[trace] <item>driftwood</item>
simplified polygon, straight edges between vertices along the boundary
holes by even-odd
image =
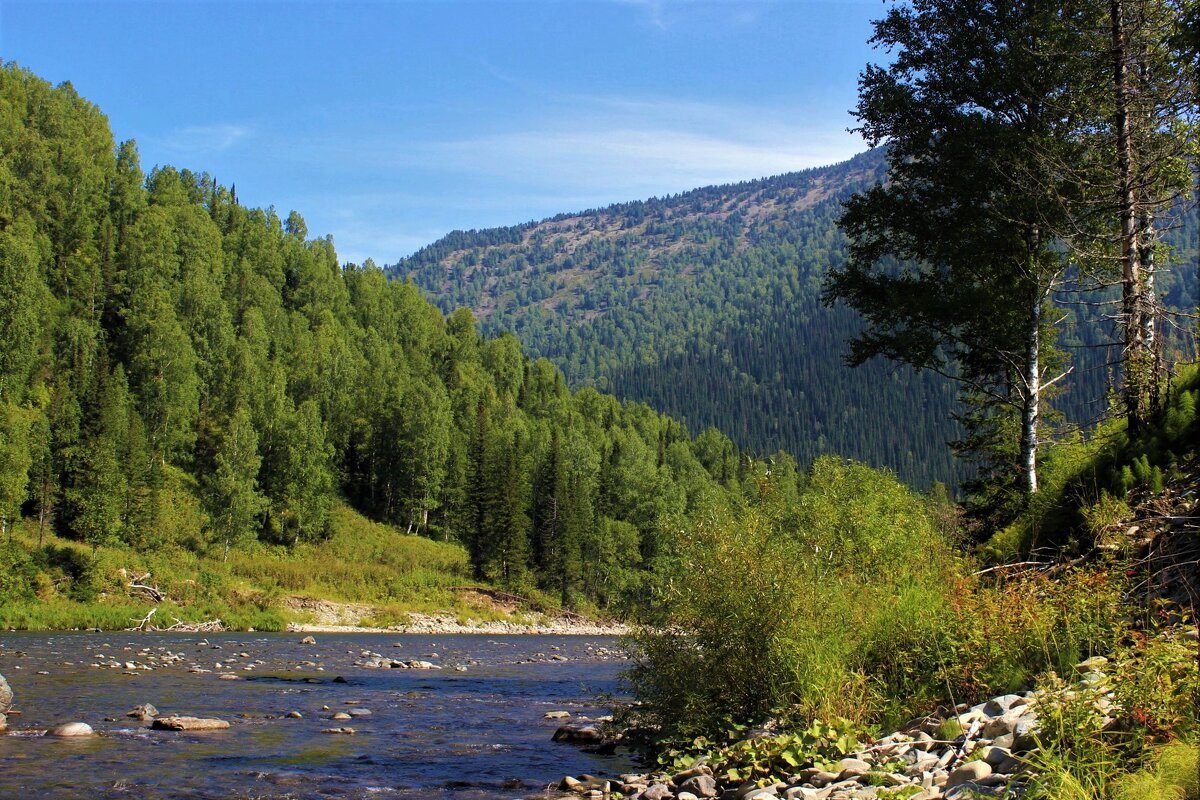
[[[130,621],[139,623],[132,628],[128,628],[125,630],[134,631],[155,631],[159,630],[157,627],[149,625],[150,621],[157,611],[157,607],[150,609],[150,611],[139,621],[135,619]]]
[[[174,617],[175,623],[163,630],[170,632],[192,632],[213,633],[224,632],[226,629],[223,622],[219,619],[198,623],[185,622]]]
[[[127,585],[131,592],[139,592],[147,596],[156,603],[159,603],[166,599],[166,595],[156,586],[151,586],[143,582],[150,578],[151,574],[148,572],[142,575],[134,577]]]

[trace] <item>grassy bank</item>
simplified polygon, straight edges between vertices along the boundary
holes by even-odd
[[[95,550],[45,531],[39,536],[35,521],[22,520],[0,546],[0,628],[34,630],[92,628],[117,629],[135,626],[154,608],[151,623],[164,628],[178,621],[197,623],[218,619],[232,629],[280,630],[293,621],[308,621],[304,611],[289,611],[285,598],[296,597],[368,605],[375,624],[398,624],[409,612],[454,614],[461,618],[488,619],[496,612],[465,601],[451,588],[472,584],[467,555],[460,546],[404,534],[388,526],[369,521],[344,505],[335,510],[329,538],[288,548],[256,544],[230,553],[227,560],[220,546],[197,551],[180,545],[164,545],[144,551],[125,547],[101,547]],[[164,596],[156,602],[147,590],[129,586],[135,583],[153,588]]]

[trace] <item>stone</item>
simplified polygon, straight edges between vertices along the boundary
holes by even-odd
[[[864,776],[871,770],[871,766],[865,760],[854,758],[843,758],[837,763],[838,775],[837,780],[841,781]]]
[[[46,736],[65,737],[77,737],[90,736],[94,735],[94,731],[92,727],[86,723],[82,722],[71,722],[59,725],[47,731]]]
[[[1036,749],[1038,745],[1036,733],[1040,730],[1040,722],[1036,713],[1029,713],[1022,716],[1016,723],[1012,732],[1014,740],[1010,749],[1014,753],[1020,754]]]
[[[331,720],[338,721],[347,721],[351,719],[351,714],[344,712],[337,712],[331,716]]]
[[[701,798],[713,798],[718,796],[717,784],[714,778],[708,774],[695,774],[679,782],[678,778],[672,780],[684,791],[690,792]]]
[[[355,734],[355,730],[350,727],[338,727],[334,728],[326,728],[321,730],[321,733],[325,734],[344,735],[351,735]]]
[[[826,800],[830,795],[832,790],[829,788],[819,789],[800,786],[788,788],[783,795],[788,800]]]
[[[315,645],[316,641],[313,636],[309,635],[300,640],[300,644],[305,645]]]
[[[544,719],[566,719],[571,717],[571,713],[566,711],[551,711],[545,713],[543,716]]]
[[[821,770],[809,776],[808,780],[815,788],[822,788],[837,781],[839,777],[837,773]]]
[[[660,783],[656,783],[649,786],[638,795],[643,800],[666,800],[672,796],[672,792],[666,784]]]
[[[14,695],[10,686],[2,674],[0,674],[0,714],[4,714],[11,708]]]
[[[7,730],[7,719],[6,714],[0,713],[0,732]]]
[[[698,796],[688,791],[682,791],[677,792],[675,796],[675,800],[701,800]]]
[[[986,702],[983,706],[983,713],[992,717],[1004,716],[1014,705],[1021,704],[1024,698],[1016,694],[1008,694],[1002,696],[996,697]]]
[[[159,716],[159,711],[154,705],[148,703],[135,706],[133,709],[126,713],[127,717],[137,718],[144,720],[153,718]]]
[[[366,717],[372,715],[372,711],[369,709],[355,707],[357,708],[351,708],[347,713],[352,717]]]
[[[681,786],[684,782],[693,777],[701,775],[706,775],[710,776],[713,774],[711,768],[704,764],[700,764],[677,773],[671,777],[671,782],[677,786]]]
[[[1013,734],[1019,717],[1007,715],[996,717],[987,722],[983,728],[982,733],[983,738],[993,740],[999,737]]]
[[[992,767],[983,760],[975,760],[962,765],[949,774],[945,785],[947,789],[970,782],[975,782],[987,777],[992,774]]]
[[[151,727],[155,730],[180,731],[207,731],[228,729],[231,725],[226,721],[214,718],[200,718],[189,716],[168,716],[155,719]]]
[[[552,741],[573,744],[599,744],[603,742],[603,736],[598,726],[590,723],[572,724],[560,726],[552,736]]]
[[[294,710],[289,712],[285,715],[287,718],[302,719],[303,715],[299,712]]]

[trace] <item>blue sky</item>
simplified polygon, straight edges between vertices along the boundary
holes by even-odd
[[[865,149],[860,137],[848,132],[861,67],[886,55],[868,47],[872,21],[887,10],[881,0],[722,2],[625,1],[492,2],[143,2],[0,0],[0,58],[23,65],[54,84],[66,80],[107,113],[117,139],[136,139],[145,170],[162,163],[213,173],[223,184],[235,183],[242,203],[301,211],[312,235],[332,234],[342,260],[390,263],[456,228],[482,228],[836,162]]]

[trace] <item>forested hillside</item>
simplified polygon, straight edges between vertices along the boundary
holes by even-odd
[[[300,214],[242,207],[233,191],[206,174],[163,166],[143,175],[134,143],[115,143],[105,116],[66,84],[56,88],[10,63],[0,71],[0,386],[0,522],[6,531],[18,521],[99,547],[120,542],[144,550],[182,548],[219,557],[259,541],[291,546],[325,537],[335,503],[343,499],[374,520],[466,547],[477,576],[513,587],[541,587],[566,603],[607,603],[636,578],[638,568],[653,556],[661,521],[721,484],[733,487],[747,466],[729,441],[712,431],[693,441],[684,426],[638,403],[623,403],[590,389],[571,394],[560,371],[546,360],[530,361],[512,336],[482,339],[467,309],[445,317],[408,282],[391,281],[375,266],[340,265],[330,238],[310,238]]]
[[[714,425],[742,446],[762,454],[785,449],[804,463],[822,453],[839,453],[892,469],[915,486],[938,480],[956,484],[966,473],[946,444],[961,434],[953,421],[955,389],[944,379],[878,359],[852,371],[844,365],[848,339],[861,328],[858,316],[844,307],[823,307],[820,289],[827,270],[845,263],[847,242],[836,224],[844,200],[881,180],[887,172],[883,153],[877,149],[835,166],[595,210],[507,228],[452,233],[390,269],[420,285],[444,310],[470,306],[487,332],[512,331],[531,353],[554,360],[573,385],[589,385],[646,403],[686,421],[695,430]],[[1069,389],[1055,401],[1073,423],[1089,424],[1104,411],[1112,364],[1103,327],[1066,325],[1062,342],[1075,366]],[[1195,271],[1191,268],[1162,275],[1169,306],[1195,308]],[[1195,264],[1194,221],[1168,234],[1182,264]],[[1071,316],[1104,313],[1091,306],[1063,307]]]

